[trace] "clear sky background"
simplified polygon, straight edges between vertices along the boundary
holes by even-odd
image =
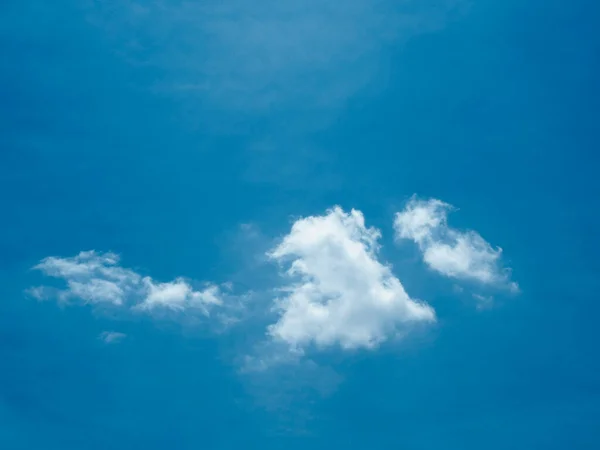
[[[600,7],[596,1],[514,0],[257,0],[191,1],[169,0],[3,0],[0,9],[0,448],[10,450],[232,449],[595,449],[600,448],[599,226]]]

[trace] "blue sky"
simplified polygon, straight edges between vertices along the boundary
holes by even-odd
[[[0,188],[3,212],[0,227],[0,447],[13,450],[257,448],[440,449],[594,449],[600,447],[600,363],[597,350],[600,195],[598,143],[599,7],[592,1],[392,0],[179,1],[5,0],[0,7]]]

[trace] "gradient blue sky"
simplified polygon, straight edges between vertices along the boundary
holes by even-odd
[[[600,187],[598,145],[600,58],[599,5],[594,1],[440,0],[310,0],[208,1],[151,0],[3,0],[0,5],[0,208],[0,449],[259,449],[600,449],[600,362],[598,356]],[[94,262],[113,252],[121,262],[72,278],[51,276],[81,252],[94,250]],[[317,305],[342,305],[318,320],[291,306],[292,295],[305,293]],[[91,288],[92,279],[112,280],[116,269],[126,294],[123,305]],[[409,218],[419,206],[442,225],[400,229],[398,212]],[[451,211],[426,207],[430,198],[455,206]],[[390,308],[382,306],[382,292],[394,299]],[[350,214],[351,208],[361,212],[367,227]],[[215,287],[220,306],[206,301]],[[284,273],[295,260],[300,274]],[[175,286],[171,296],[151,294]]]

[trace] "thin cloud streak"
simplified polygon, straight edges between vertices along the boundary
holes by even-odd
[[[88,8],[88,20],[101,28],[119,54],[132,63],[157,68],[164,74],[163,81],[156,89],[185,97],[198,97],[227,109],[253,111],[285,107],[304,110],[325,109],[342,105],[348,98],[372,82],[385,67],[390,45],[398,45],[418,35],[440,29],[463,2],[454,0],[434,1],[351,0],[347,2],[328,0],[265,0],[250,2],[240,0],[193,2],[158,1],[150,3],[131,0],[127,2],[108,1],[96,3]]]

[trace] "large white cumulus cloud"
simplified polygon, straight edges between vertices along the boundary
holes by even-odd
[[[287,267],[284,276],[289,280],[275,306],[280,314],[278,321],[270,326],[268,332],[273,338],[284,341],[297,349],[312,344],[322,347],[338,344],[343,348],[372,348],[389,338],[407,330],[409,326],[422,322],[431,322],[435,320],[435,314],[432,308],[409,297],[398,278],[393,275],[390,267],[380,262],[377,255],[380,232],[376,229],[366,227],[362,212],[354,210],[348,213],[336,206],[324,215],[307,217],[294,222],[291,231],[268,256]]]

